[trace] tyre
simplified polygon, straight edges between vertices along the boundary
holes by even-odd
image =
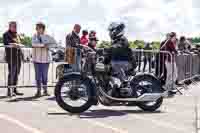
[[[55,90],[55,95],[57,104],[63,109],[71,113],[81,113],[89,109],[93,104],[93,100],[91,96],[91,81],[88,79],[84,79],[84,80],[80,78],[72,78],[70,75],[69,78],[61,79],[57,84]],[[82,99],[84,103],[80,105],[76,105],[81,101],[78,100]],[[70,99],[68,100],[72,102],[65,101],[67,100],[65,99]],[[66,89],[64,92],[63,89]]]
[[[151,94],[156,93],[163,93],[164,91],[162,87],[162,85],[160,81],[153,76],[152,75],[144,74],[142,75],[138,75],[131,81],[132,87],[133,87],[135,92],[135,96],[138,97],[146,93],[150,94],[151,92]],[[143,102],[139,102],[138,101],[137,106],[140,108],[145,111],[149,111],[152,112],[157,110],[161,106],[163,102],[163,98],[161,97],[155,101]]]
[[[154,102],[142,102],[137,104],[138,107],[145,111],[152,112],[157,111],[155,110],[159,109],[163,102],[163,98],[162,97],[160,98]]]

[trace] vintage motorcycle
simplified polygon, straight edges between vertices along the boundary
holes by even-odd
[[[123,69],[119,68],[122,74],[119,79],[119,73],[112,70],[112,66],[113,67],[112,63],[108,64],[105,64],[104,61],[107,54],[106,49],[100,49],[95,51],[90,49],[88,51],[84,51],[84,55],[82,58],[81,72],[74,72],[68,64],[58,66],[58,68],[63,68],[56,72],[61,74],[61,75],[55,88],[55,94],[56,100],[59,106],[63,109],[71,113],[80,113],[88,110],[91,106],[96,105],[100,103],[106,106],[137,106],[143,110],[152,112],[156,110],[161,106],[163,102],[163,98],[166,94],[166,91],[162,87],[161,82],[157,78],[150,74],[135,74],[135,72],[130,72],[129,69]]]

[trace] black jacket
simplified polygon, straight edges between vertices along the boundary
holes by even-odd
[[[129,45],[128,40],[127,38],[123,36],[124,37],[122,37],[118,39],[113,41],[111,45],[112,45],[112,46],[111,50],[112,48],[111,54],[112,52],[112,59],[115,60],[128,60],[132,53],[131,49],[129,49]]]
[[[23,58],[23,56],[22,52],[20,48],[5,48],[5,52],[6,54],[5,58],[7,63],[20,63],[22,58]],[[18,35],[16,34],[18,33],[13,33],[9,31],[8,31],[4,33],[3,36],[3,42],[5,46],[11,45],[9,44],[11,43],[17,43],[15,39],[16,39]]]
[[[135,70],[136,66],[136,60],[131,49],[129,47],[128,39],[126,37],[122,36],[122,37],[116,40],[111,43],[112,45],[112,46],[108,51],[108,55],[106,59],[105,58],[105,63],[108,64],[111,60],[120,61],[128,61],[132,64],[132,68],[134,68]]]
[[[67,35],[66,38],[66,47],[77,47],[80,43],[80,38],[73,30],[73,32]]]

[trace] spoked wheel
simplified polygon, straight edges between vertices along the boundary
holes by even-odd
[[[161,93],[163,92],[161,83],[159,83],[161,82],[152,76],[150,75],[142,75],[140,76],[136,77],[138,78],[133,79],[132,84],[135,90],[137,97],[138,97],[144,94],[145,93]],[[138,101],[137,106],[140,108],[145,111],[149,111],[152,112],[157,110],[161,106],[163,102],[163,98],[161,96],[160,98],[154,101],[144,102],[139,102]]]
[[[89,82],[87,80],[83,80],[79,79],[80,80],[75,79],[77,80],[60,80],[57,84],[55,90],[56,102],[57,100],[58,105],[63,109],[71,113],[80,113],[85,111],[89,109],[92,105],[92,100],[90,90],[89,88],[90,86]]]

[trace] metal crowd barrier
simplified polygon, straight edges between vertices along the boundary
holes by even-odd
[[[134,57],[135,57],[137,66],[136,71],[137,74],[143,73],[147,73],[151,74],[155,76],[159,79],[161,79],[161,81],[165,81],[167,78],[167,73],[171,75],[173,75],[175,70],[175,65],[176,61],[175,60],[175,56],[174,56],[170,53],[166,51],[153,50],[149,50],[133,49]],[[170,88],[174,88],[175,87],[175,83],[176,79],[175,80],[174,76],[171,76],[171,78],[167,80],[170,82],[171,82]],[[167,72],[167,70],[165,66],[166,61],[170,61],[169,65],[171,68],[172,69],[171,72]]]
[[[178,80],[183,82],[187,80],[192,79],[195,77],[199,77],[200,75],[200,56],[197,54],[192,52],[190,53],[181,53],[177,55],[176,59],[178,70]]]
[[[166,71],[165,65],[164,65],[166,60],[170,60],[172,61],[174,56],[168,52],[164,51],[152,50],[141,50],[133,49],[133,53],[136,60],[137,67],[136,70],[137,73],[150,73],[160,78],[164,76],[164,71]],[[191,77],[199,74],[200,70],[200,57],[196,54],[184,54],[180,55],[180,53],[176,58],[176,62],[178,70],[178,79],[180,80],[184,80]],[[15,87],[36,87],[34,63],[32,60],[33,50],[33,48],[21,47],[23,54],[24,52],[25,59],[22,63],[21,69],[17,86]],[[48,87],[55,87],[55,85],[57,81],[56,71],[56,67],[61,64],[67,64],[66,61],[62,60],[58,61],[52,60],[52,56],[51,59],[49,68],[48,81]],[[5,60],[4,55],[5,52],[1,52],[0,67],[0,74],[3,76],[0,76],[0,88],[7,88],[8,86],[8,65]],[[11,49],[12,52],[13,47],[0,47],[3,51],[7,48],[7,49]],[[169,65],[171,65],[172,70],[171,74],[173,75],[174,69],[174,64],[173,62]],[[51,49],[56,49],[59,47],[51,47],[50,46],[49,51],[51,51]],[[175,80],[172,75],[172,77],[171,82],[175,83],[176,78]],[[44,54],[41,49],[41,58],[43,54]],[[76,64],[79,65],[81,64]]]
[[[139,50],[134,49],[133,51],[134,51],[137,63],[137,73],[151,73],[159,78],[159,77],[163,75],[163,72],[165,68],[164,62],[166,55],[170,55],[170,59],[173,56],[169,53],[163,51]],[[176,79],[180,82],[183,82],[194,78],[196,77],[200,77],[200,53],[188,52],[186,53],[180,53],[175,56],[175,60],[177,68],[178,74],[178,78]],[[173,80],[174,83],[175,81],[175,79],[171,79]]]
[[[23,54],[23,59],[21,62],[21,68],[16,68],[21,71],[18,77],[18,82],[16,86],[14,85],[9,86],[8,83],[8,63],[6,60],[6,54],[5,50],[7,49],[8,51],[10,48],[10,55],[11,57],[10,64],[17,63],[19,63],[18,59],[17,61],[15,60],[19,58],[14,56],[20,55],[18,53],[19,51],[17,50],[17,54],[16,52],[16,48],[13,47],[11,46],[1,46],[0,48],[1,52],[0,59],[0,75],[1,73],[0,80],[0,88],[16,87],[19,88],[36,87],[36,85],[34,63],[32,59],[33,57],[33,48],[26,47],[24,46],[20,46],[20,48],[17,48],[17,49],[21,49],[21,50]],[[56,67],[60,64],[65,64],[64,59],[59,61],[57,61],[55,62],[52,56],[52,54],[49,55],[51,55],[50,58],[48,76],[48,82],[47,87],[55,87],[56,82],[57,84],[56,73]],[[52,53],[53,50],[61,47],[49,47],[48,50],[49,48],[48,52]],[[41,51],[41,59],[44,54],[48,54],[43,52],[42,51],[42,50]],[[12,69],[13,71],[12,64],[10,69]],[[41,49],[41,48],[38,47],[37,49]],[[52,48],[52,52],[51,50]]]

